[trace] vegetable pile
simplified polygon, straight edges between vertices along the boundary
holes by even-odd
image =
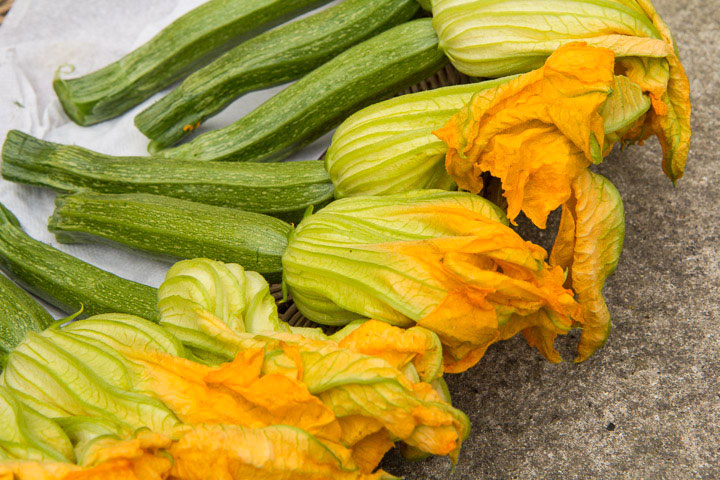
[[[60,326],[61,321],[38,333],[30,330],[7,358],[2,376],[3,424],[9,427],[0,441],[5,455],[0,471],[24,479],[43,471],[47,478],[74,478],[80,470],[85,478],[103,478],[109,470],[134,478],[202,478],[209,467],[218,478],[245,478],[259,473],[265,478],[364,478],[391,478],[382,472],[372,473],[386,451],[399,440],[417,451],[455,457],[469,429],[466,417],[447,403],[431,384],[441,382],[441,353],[434,335],[424,329],[404,330],[371,321],[327,337],[317,331],[313,340],[279,323],[268,285],[257,273],[245,271],[238,265],[197,259],[174,265],[160,289],[160,325],[130,315],[104,314]],[[379,356],[364,353],[378,335],[388,342]]]
[[[490,344],[521,334],[547,361],[561,362],[553,341],[574,329],[581,330],[575,361],[586,360],[607,342],[613,322],[601,290],[619,262],[625,233],[623,201],[610,180],[592,171],[619,143],[622,147],[657,137],[663,149],[662,170],[675,183],[683,174],[691,140],[689,86],[672,34],[648,0],[560,1],[497,0],[351,0],[275,27],[327,1],[211,0],[182,17],[120,61],[80,78],[56,78],[53,86],[69,118],[84,126],[117,116],[180,79],[178,86],[135,118],[135,124],[150,140],[148,157],[115,157],[10,131],[2,149],[1,175],[10,181],[49,188],[59,193],[49,227],[60,243],[106,242],[175,262],[158,289],[126,280],[30,238],[10,211],[0,204],[0,267],[10,278],[0,277],[0,478],[57,480],[114,478],[131,480],[268,479],[395,479],[377,466],[394,445],[410,460],[438,454],[456,462],[470,430],[468,418],[453,406],[443,374],[463,372],[481,361]],[[235,123],[174,146],[243,93],[298,80]],[[562,213],[555,243],[550,252],[520,236],[513,228],[522,215],[542,230],[558,208]],[[445,67],[449,62],[474,82],[388,98]],[[323,161],[279,162],[338,126]],[[268,282],[281,282],[285,296],[315,327],[284,322]],[[70,316],[57,322],[13,281]]]

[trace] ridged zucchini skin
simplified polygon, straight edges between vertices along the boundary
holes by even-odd
[[[369,104],[383,99],[430,76],[444,66],[448,60],[438,49],[438,40],[431,23],[431,19],[423,18],[399,25],[345,51],[290,86],[235,123],[223,128],[203,134],[187,144],[155,153],[162,158],[208,161],[237,161],[260,162],[277,161],[291,154],[329,131],[351,114]]]
[[[278,282],[281,278],[281,257],[287,245],[287,239],[292,229],[291,225],[273,217],[229,208],[213,206],[166,197],[144,194],[101,194],[85,191],[74,194],[56,197],[56,210],[49,221],[49,227],[60,243],[77,243],[92,242],[109,243],[145,252],[156,258],[173,261],[178,259],[205,258],[231,263],[238,263],[247,269],[259,272],[271,282]]]
[[[333,186],[321,161],[315,160],[270,164],[223,162],[201,162],[157,159],[150,157],[113,157],[74,146],[62,145],[40,140],[18,131],[10,131],[2,148],[2,176],[9,181],[47,187],[63,193],[72,193],[85,189],[101,193],[145,193],[165,196],[270,215],[291,222],[299,222],[308,206],[321,207],[333,199]]]
[[[17,283],[44,300],[68,314],[73,314],[83,309],[82,317],[105,313],[124,313],[136,315],[152,321],[158,321],[157,302],[157,289],[121,278],[43,243],[33,239],[24,232],[15,216],[0,203],[0,268]]]
[[[29,295],[5,276],[0,274],[0,369],[4,364],[4,359],[22,340],[28,331],[41,332],[54,321],[53,317]]]
[[[81,125],[90,125],[118,116],[193,71],[203,66],[224,52],[252,36],[329,0],[210,0],[179,18],[146,43],[117,61],[89,74],[71,79],[62,79],[57,76],[52,85],[63,107],[72,120]]]
[[[354,45],[394,26],[409,20],[418,12],[419,6],[416,0],[346,0],[340,4],[306,18],[284,25],[247,41],[228,52],[207,66],[189,76],[179,87],[135,117],[135,124],[140,131],[152,140],[155,150],[173,146],[199,124],[216,114],[242,94],[298,79]]]

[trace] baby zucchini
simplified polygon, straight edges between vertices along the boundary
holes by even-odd
[[[351,114],[369,104],[383,99],[430,76],[444,66],[448,59],[438,50],[438,40],[429,18],[423,18],[397,26],[345,51],[290,86],[235,123],[224,128],[203,134],[189,143],[156,153],[161,158],[208,161],[243,161],[256,162],[280,160],[328,132]],[[151,143],[150,150],[155,151],[158,146]]]
[[[4,364],[4,359],[22,340],[28,331],[41,332],[53,322],[53,317],[29,295],[7,278],[0,274],[0,311],[2,315],[0,319],[0,370]]]
[[[57,197],[55,211],[49,222],[49,227],[60,243],[81,243],[91,241],[109,242],[145,252],[155,257],[170,260],[194,258],[208,258],[230,263],[238,263],[247,269],[259,272],[272,283],[280,282],[282,269],[281,260],[292,226],[278,219],[264,215],[228,208],[213,206],[166,197],[144,194],[125,194],[109,195],[85,191],[70,195]]]
[[[201,162],[157,159],[152,157],[113,157],[78,147],[57,144],[37,139],[21,132],[14,130],[9,132],[2,150],[2,176],[10,181],[48,187],[63,193],[72,193],[84,189],[102,193],[146,193],[178,198],[207,204],[234,208],[278,217],[290,222],[299,222],[308,206],[321,207],[333,199],[333,186],[321,161],[315,160],[270,164],[223,162]]]
[[[73,79],[55,78],[53,86],[63,107],[72,120],[81,125],[91,125],[118,116],[171,84],[204,65],[232,47],[263,30],[267,29],[328,0],[210,0],[176,20],[146,43],[117,61],[95,72]]]
[[[83,316],[89,316],[105,313],[125,313],[139,316],[157,322],[157,290],[151,287],[123,279],[45,244],[31,238],[22,230],[18,221],[12,213],[0,203],[0,268],[19,284],[39,297],[68,314],[74,314],[83,308]]]
[[[235,99],[245,93],[296,80],[351,47],[387,29],[411,19],[420,8],[415,0],[346,0],[338,5],[297,21],[282,26],[247,41],[228,52],[209,65],[191,75],[177,88],[137,116],[134,121],[139,130],[152,140],[155,148],[164,148],[174,145],[198,125],[219,112]]]

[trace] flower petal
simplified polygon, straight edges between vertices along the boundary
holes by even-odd
[[[602,289],[606,280],[614,271],[619,260],[624,238],[624,211],[621,198],[614,186],[604,177],[587,171],[576,179],[573,185],[573,199],[564,206],[560,229],[550,261],[569,270],[568,283],[576,293],[583,312],[583,331],[578,349],[577,361],[585,360],[598,348],[604,344],[609,334],[611,326],[610,314],[602,295]]]
[[[570,184],[579,173],[593,162],[601,159],[601,147],[604,143],[604,121],[599,112],[611,92],[614,81],[614,54],[608,49],[590,47],[583,43],[572,43],[563,46],[550,56],[543,67],[495,88],[477,93],[468,105],[450,120],[446,126],[434,133],[449,146],[445,166],[461,188],[477,193],[483,187],[481,174],[486,171],[501,179],[508,204],[508,216],[512,222],[521,210],[539,227],[544,228],[548,214],[570,198]]]
[[[361,472],[354,462],[350,451],[338,444],[320,440],[299,429],[281,425],[262,428],[246,428],[235,426],[205,425],[186,429],[180,438],[170,449],[174,462],[171,478],[179,478],[185,480],[206,480],[210,471],[214,480],[241,480],[250,478],[260,480],[278,480],[290,478],[301,480],[379,480],[383,478],[391,478],[381,471],[367,475]]]

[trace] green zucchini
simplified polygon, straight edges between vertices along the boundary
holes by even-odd
[[[210,0],[176,20],[146,43],[117,61],[95,72],[74,79],[61,79],[57,74],[53,86],[63,107],[72,120],[81,125],[90,125],[118,116],[178,80],[209,62],[229,49],[261,31],[283,22],[329,0]]]
[[[394,26],[409,20],[418,12],[419,6],[416,0],[346,0],[338,5],[306,18],[284,25],[245,42],[187,78],[179,87],[135,117],[135,124],[141,132],[151,139],[156,150],[172,146],[200,124],[223,109],[236,98],[245,93],[298,79],[354,45]]]
[[[29,295],[6,277],[0,274],[0,311],[2,315],[0,319],[0,369],[4,365],[6,356],[22,341],[28,331],[41,332],[54,321],[53,317]]]
[[[156,159],[151,157],[112,157],[78,147],[61,145],[40,140],[18,131],[10,131],[2,148],[2,176],[10,181],[52,188],[63,193],[71,193],[86,189],[101,193],[149,193],[266,214],[292,222],[299,222],[308,206],[321,207],[333,199],[333,186],[321,161],[316,160],[270,164],[214,162],[201,162]]]
[[[34,294],[68,314],[73,314],[83,309],[82,317],[105,313],[126,313],[136,315],[154,321],[158,321],[157,302],[157,290],[151,287],[123,279],[31,238],[22,230],[18,221],[12,213],[0,203],[0,268],[11,278]]]
[[[190,160],[213,161],[277,161],[291,154],[329,131],[351,114],[369,104],[383,99],[434,74],[447,63],[447,59],[438,48],[438,40],[429,18],[423,18],[397,26],[345,51],[290,86],[235,123],[224,128],[206,133],[187,143],[174,148],[156,152],[159,157]],[[156,148],[151,142],[150,152]]]
[[[76,194],[56,197],[56,210],[49,222],[49,228],[61,243],[106,242],[146,252],[157,258],[173,261],[177,259],[204,258],[239,264],[247,269],[259,272],[272,283],[280,282],[282,269],[281,260],[292,226],[278,219],[264,215],[230,208],[213,206],[172,198],[146,194],[102,194],[84,191]]]

